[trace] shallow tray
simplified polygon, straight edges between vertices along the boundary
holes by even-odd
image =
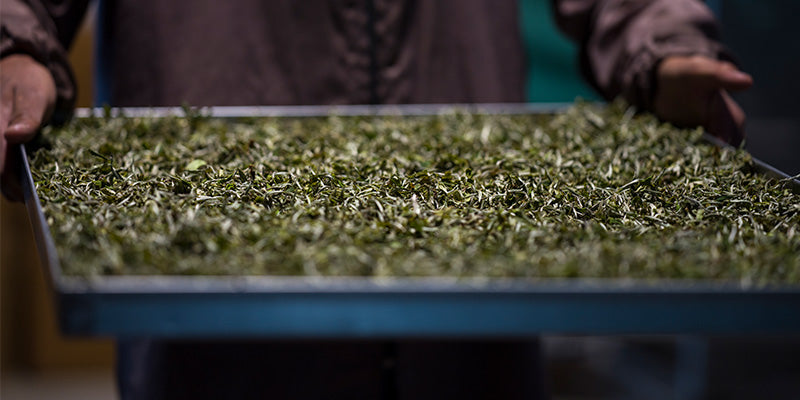
[[[51,235],[40,205],[23,145],[19,146],[20,180],[39,251],[56,302],[60,327],[66,335],[90,336],[187,338],[192,337],[236,338],[253,337],[287,338],[518,337],[546,334],[800,334],[800,285],[751,286],[736,282],[672,280],[558,279],[343,278],[246,276],[203,277],[155,276],[79,278],[63,276]],[[355,115],[420,115],[437,113],[454,105],[421,106],[251,107],[216,107],[208,110],[216,117]],[[494,113],[553,113],[564,105],[492,104],[457,107],[461,109]],[[180,108],[111,110],[113,114],[161,116],[181,113]],[[800,182],[756,159],[754,164],[764,172],[790,181],[795,191],[800,187]],[[77,110],[78,117],[101,111]]]

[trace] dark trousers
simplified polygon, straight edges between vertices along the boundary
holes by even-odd
[[[118,348],[118,382],[122,400],[157,399],[475,399],[543,399],[541,358],[539,343],[534,340],[501,340],[485,341],[463,340],[343,341],[225,341],[191,340],[171,341],[130,340],[120,342]]]

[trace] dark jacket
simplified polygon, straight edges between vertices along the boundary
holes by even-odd
[[[101,30],[111,104],[121,106],[192,105],[236,105],[385,103],[523,102],[524,66],[516,0],[449,0],[427,1],[399,0],[249,0],[227,1],[198,0],[190,2],[150,0],[103,1]],[[559,26],[581,45],[581,65],[586,76],[608,99],[619,95],[644,108],[649,108],[654,88],[653,69],[664,56],[672,54],[698,54],[727,58],[718,41],[718,29],[711,13],[699,0],[553,0]],[[76,92],[65,51],[79,24],[89,1],[39,1],[3,0],[1,54],[28,53],[50,68],[57,83],[60,108],[70,108]]]

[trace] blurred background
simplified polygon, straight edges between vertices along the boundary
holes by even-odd
[[[681,399],[698,398],[721,399],[797,399],[800,387],[800,337],[739,338],[735,337],[569,337],[548,336],[544,340],[549,385],[555,399]],[[86,340],[60,337],[56,326],[54,306],[40,267],[25,209],[22,205],[10,203],[3,198],[0,205],[0,399],[116,399],[113,373],[114,354],[112,342],[108,339]],[[800,114],[797,110],[800,81],[793,76],[800,68],[800,26],[793,19],[800,14],[800,1],[717,0],[708,2],[723,24],[723,39],[739,57],[742,68],[754,76],[756,84],[749,92],[736,96],[748,115],[747,149],[756,157],[792,175],[800,173]],[[577,97],[592,100],[600,99],[578,76],[574,45],[557,32],[550,14],[550,0],[520,0],[521,18],[530,67],[527,88],[528,100],[534,102],[572,102]],[[93,42],[94,12],[90,12],[71,50],[71,59],[79,81],[78,107],[91,106],[93,97]]]
[[[791,175],[800,174],[800,101],[797,96],[800,91],[800,80],[796,77],[800,68],[800,28],[796,19],[800,12],[800,2],[780,0],[761,1],[751,0],[719,0],[724,39],[740,60],[740,67],[754,76],[755,82],[753,88],[735,97],[748,115],[747,139],[746,148],[756,157]]]

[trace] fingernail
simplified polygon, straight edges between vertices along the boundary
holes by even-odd
[[[38,126],[34,126],[34,124],[26,120],[18,122],[14,122],[10,124],[6,131],[6,135],[22,135],[29,134],[35,131]]]
[[[731,71],[730,73],[732,78],[736,79],[737,80],[751,80],[752,78],[750,75],[741,71],[735,70],[737,71]]]

